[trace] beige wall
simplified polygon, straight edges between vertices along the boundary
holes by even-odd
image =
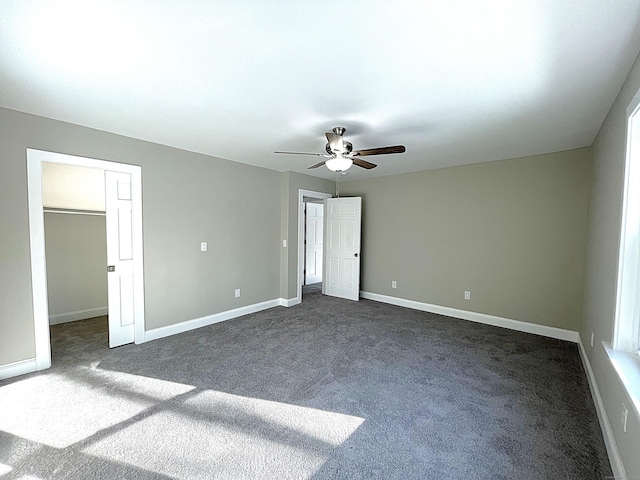
[[[143,185],[145,284],[147,329],[152,329],[248,305],[279,298],[280,252],[280,173],[205,156],[189,154],[189,162],[170,156],[156,156],[152,167],[144,163],[142,173]],[[208,241],[208,252],[200,252],[201,241]],[[243,296],[234,299],[234,288],[240,288]]]
[[[578,330],[580,323],[588,193],[590,182],[591,158],[589,148],[559,153],[349,182],[340,185],[343,195],[363,196],[362,290],[432,304],[572,330]],[[464,290],[471,291],[471,301],[464,301]],[[391,289],[391,280],[397,280],[397,289]]]
[[[31,358],[35,355],[31,287],[27,200],[26,147],[142,166],[146,328],[151,329],[279,297],[281,228],[281,173],[184,151],[5,109],[0,109],[0,159],[3,174],[0,178],[0,201],[4,207],[0,215],[0,366]],[[200,241],[209,241],[209,252],[200,252]],[[242,298],[234,298],[234,288],[242,288]]]
[[[627,433],[622,432],[620,420],[623,402],[630,406],[629,400],[602,346],[602,341],[611,342],[613,332],[616,295],[617,270],[620,234],[626,140],[626,108],[640,87],[640,61],[636,60],[592,147],[594,161],[593,178],[590,199],[584,291],[584,319],[580,331],[582,342],[586,348],[624,465],[629,478],[640,478],[640,457],[637,452],[640,441],[640,421],[636,412],[630,409]],[[592,331],[595,335],[595,345],[593,349],[588,346]]]
[[[57,213],[44,213],[44,219],[46,256],[47,260],[47,287],[49,311],[49,316],[107,307],[106,238],[106,220],[104,216]],[[97,314],[89,312],[81,318],[91,318]]]

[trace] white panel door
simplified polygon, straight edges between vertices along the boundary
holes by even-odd
[[[359,301],[360,257],[361,225],[361,197],[344,197],[324,200],[324,209],[325,229],[324,233],[325,259],[323,290],[325,294],[352,300]]]
[[[133,255],[131,174],[105,171],[105,195],[107,243],[109,331],[109,344],[111,348],[133,342],[135,336],[134,323]]]
[[[306,284],[314,284],[322,281],[323,263],[323,224],[324,208],[323,204],[306,203],[306,241],[305,250],[306,248],[305,281]]]

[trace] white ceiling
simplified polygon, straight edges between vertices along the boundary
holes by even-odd
[[[275,150],[324,152],[325,132],[336,126],[346,126],[345,138],[358,149],[405,144],[406,154],[366,157],[380,166],[371,171],[352,167],[347,180],[553,152],[590,145],[640,49],[640,0],[440,0],[345,0],[339,1],[179,0],[3,0],[0,4],[0,106],[276,170],[290,170],[335,179],[326,168],[306,170],[318,157],[274,155]]]

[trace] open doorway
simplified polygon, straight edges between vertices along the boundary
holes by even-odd
[[[108,310],[116,315],[109,315],[109,341],[111,346],[112,327],[130,332],[130,342],[144,343],[144,295],[142,249],[142,212],[141,167],[50,152],[27,149],[30,243],[36,363],[36,369],[40,370],[51,367],[51,355],[49,301],[47,285],[47,261],[45,243],[44,207],[42,183],[43,165],[49,163],[92,168],[101,170],[105,189],[105,205],[107,229],[106,243],[108,256],[114,257],[108,252],[121,248],[123,236],[121,232],[127,233],[126,269],[114,268],[118,273],[107,281]],[[121,270],[128,272],[129,279],[126,288],[112,288],[112,280],[123,286]],[[126,199],[126,209],[109,205],[115,200]],[[130,312],[127,318],[130,322],[122,322],[122,310]],[[126,181],[120,181],[118,176],[126,177]],[[109,226],[110,222],[115,224],[115,228]],[[108,269],[105,261],[103,268]]]
[[[53,365],[63,362],[65,358],[77,354],[79,349],[91,344],[92,348],[108,348],[108,307],[106,226],[104,169],[100,169],[48,162],[42,162],[42,184],[48,304],[52,358]]]
[[[311,289],[321,290],[322,286],[323,252],[323,216],[321,221],[317,216],[319,212],[318,206],[322,207],[324,199],[333,197],[328,193],[300,189],[298,197],[298,262],[297,299],[300,303],[303,299],[303,291]],[[309,218],[314,218],[310,215],[310,210],[313,210],[316,220],[312,221],[316,225],[309,225]],[[313,242],[313,246],[309,244],[309,240]],[[319,221],[322,226],[317,226]]]
[[[321,284],[323,277],[323,227],[324,207],[323,203],[318,200],[305,201],[305,237],[304,241],[305,245],[304,254],[304,285],[308,286],[317,284]]]

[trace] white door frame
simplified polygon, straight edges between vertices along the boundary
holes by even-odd
[[[51,367],[51,353],[48,306],[45,245],[44,220],[42,190],[42,163],[47,162],[102,169],[131,174],[132,184],[133,216],[133,249],[136,260],[134,267],[134,289],[135,307],[134,318],[135,344],[144,343],[144,298],[143,265],[142,208],[141,167],[137,166],[70,155],[31,149],[27,149],[27,168],[30,250],[36,362],[36,370],[42,370]]]
[[[299,189],[298,202],[298,258],[297,281],[297,288],[296,299],[292,304],[296,304],[302,302],[302,285],[304,281],[304,201],[304,197],[314,199],[323,200],[327,198],[332,198],[332,194],[328,193]]]

